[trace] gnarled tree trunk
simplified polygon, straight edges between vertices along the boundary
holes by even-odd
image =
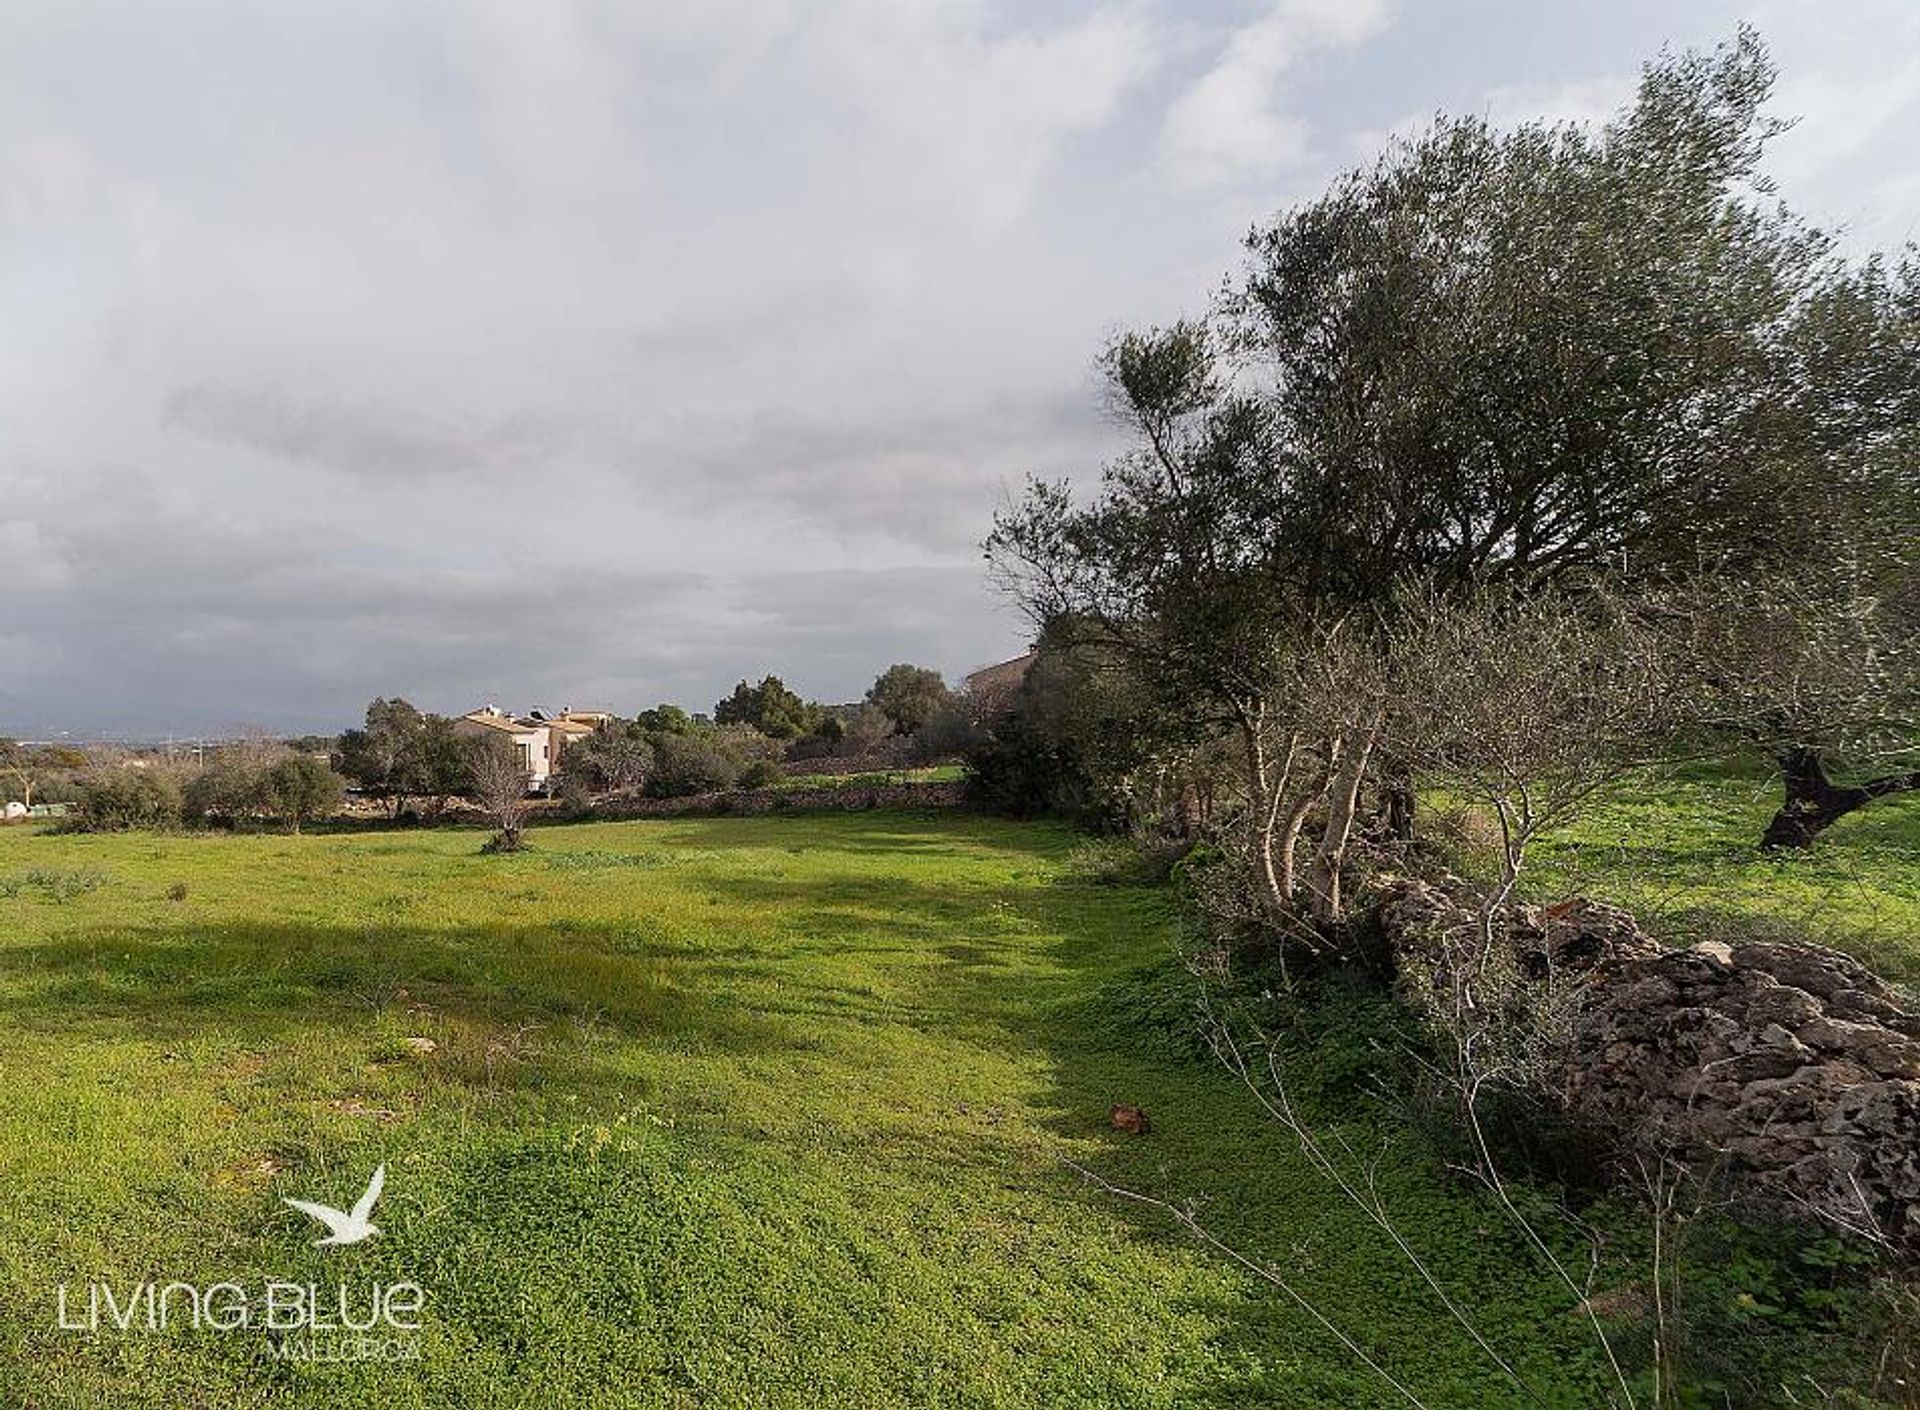
[[[1881,796],[1920,789],[1920,770],[1886,775],[1860,785],[1837,785],[1829,779],[1817,749],[1797,746],[1784,750],[1779,757],[1785,788],[1785,801],[1770,821],[1760,843],[1764,849],[1808,848],[1819,834],[1841,818]]]

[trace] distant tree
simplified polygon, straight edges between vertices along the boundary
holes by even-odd
[[[786,752],[787,759],[796,761],[834,756],[842,751],[846,730],[842,711],[824,706],[806,734],[790,743]]]
[[[400,776],[406,794],[424,800],[429,816],[437,816],[444,808],[447,800],[468,792],[472,785],[470,774],[471,754],[467,741],[455,731],[453,721],[443,716],[429,713],[421,716],[421,725]]]
[[[639,713],[634,720],[635,727],[645,736],[650,738],[660,735],[687,735],[693,733],[695,726],[694,719],[680,706],[669,703],[663,703]]]
[[[487,845],[489,851],[514,853],[523,847],[523,835],[530,812],[527,796],[530,779],[519,748],[508,740],[492,734],[472,741],[468,770],[472,800],[496,825],[496,834]]]
[[[641,788],[653,768],[654,750],[643,733],[631,724],[615,721],[566,747],[561,757],[562,786],[587,794],[628,791]]]
[[[1179,732],[1154,715],[1118,652],[1081,640],[1063,621],[1041,632],[1032,662],[1016,686],[993,690],[982,701],[962,700],[961,707],[974,706],[965,752],[971,773],[969,791],[980,806],[1017,816],[1055,814],[1103,829],[1143,820],[1136,812],[1161,810],[1165,800],[1152,795],[1157,784],[1179,791],[1171,760],[1177,757]]]
[[[471,752],[449,718],[419,711],[403,698],[378,698],[369,704],[364,727],[342,733],[332,757],[333,767],[369,796],[384,802],[390,816],[399,817],[412,799],[423,802],[429,815],[439,814],[448,799],[470,791],[471,781],[468,774]]]
[[[295,754],[283,757],[267,765],[258,776],[258,796],[262,812],[272,818],[286,823],[296,835],[305,823],[332,815],[340,806],[344,793],[345,781],[328,766],[309,755]]]
[[[819,717],[820,708],[805,702],[776,676],[768,675],[755,686],[742,679],[728,697],[717,703],[712,717],[716,724],[747,724],[773,739],[792,740],[808,732]]]
[[[123,767],[97,770],[83,778],[74,822],[85,831],[122,831],[140,828],[164,829],[179,826],[183,815],[182,789],[177,779],[166,769]]]
[[[980,741],[981,733],[979,725],[963,701],[957,698],[935,712],[910,739],[908,756],[925,764],[962,757]]]
[[[746,725],[724,725],[713,729],[711,739],[732,762],[735,772],[733,786],[748,788],[764,787],[782,777],[784,751],[779,742]]]
[[[367,707],[364,728],[346,731],[340,738],[334,762],[339,772],[360,786],[370,796],[385,802],[391,815],[397,817],[415,788],[425,722],[422,713],[401,697],[375,699]]]
[[[1665,623],[1679,623],[1683,655],[1691,664],[1698,717],[1708,727],[1761,753],[1779,767],[1785,795],[1759,841],[1768,849],[1809,847],[1833,823],[1881,798],[1920,791],[1920,559],[1900,583],[1877,571],[1870,589],[1864,577],[1815,572],[1796,583],[1727,581],[1694,585],[1666,598]]]
[[[725,790],[734,786],[742,769],[739,760],[724,750],[710,731],[702,734],[663,734],[654,741],[655,764],[646,784],[646,793],[656,797],[678,797]]]
[[[842,729],[841,748],[836,752],[845,757],[862,757],[883,752],[896,732],[895,720],[877,705],[867,703],[861,705],[845,717]]]
[[[85,752],[71,747],[54,745],[40,746],[22,745],[12,739],[0,739],[0,781],[28,807],[33,805],[35,792],[54,779],[69,777],[86,768],[89,762]]]
[[[908,735],[915,733],[938,711],[951,702],[952,695],[938,671],[928,668],[901,663],[891,666],[878,677],[866,695],[867,702],[881,711],[891,723],[895,732]]]
[[[218,823],[233,824],[258,815],[262,811],[261,770],[253,760],[237,752],[218,754],[186,782],[183,789],[183,815],[186,820],[198,824]]]

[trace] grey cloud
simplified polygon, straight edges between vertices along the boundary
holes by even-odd
[[[1002,490],[1017,487],[1030,473],[1047,477],[1095,471],[1120,442],[1091,384],[1048,397],[1015,397],[961,411],[932,408],[879,408],[857,421],[789,411],[767,411],[736,422],[715,421],[677,428],[671,443],[698,448],[676,463],[662,447],[639,457],[663,464],[666,472],[647,479],[649,486],[690,505],[708,508],[756,502],[777,507],[845,538],[874,534],[941,553],[967,553],[979,543]]]
[[[176,390],[165,400],[165,424],[284,458],[376,480],[452,474],[546,448],[559,439],[555,428],[531,417],[480,426],[463,425],[403,407],[372,401],[331,400],[297,396],[279,388],[201,384]]]
[[[1730,34],[1746,0],[1552,7],[1520,3],[1351,6],[1336,0],[923,0],[724,0],[679,7],[578,0],[433,6],[261,6],[202,0],[185,12],[122,0],[0,6],[0,299],[9,319],[0,350],[0,729],[338,728],[379,691],[449,710],[490,694],[505,703],[708,704],[741,676],[774,669],[815,697],[849,699],[894,658],[956,672],[1019,648],[1025,629],[986,586],[976,546],[1001,491],[1026,476],[1090,474],[1116,447],[1089,364],[1109,331],[1193,312],[1233,261],[1246,226],[1363,154],[1353,142],[1416,113],[1561,106],[1636,68],[1663,43],[1709,44]],[[1858,20],[1836,26],[1813,0],[1759,0],[1758,18],[1806,121],[1782,146],[1782,195],[1872,233],[1911,231],[1917,77],[1908,0],[1860,0]]]

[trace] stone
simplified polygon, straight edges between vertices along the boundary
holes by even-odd
[[[1623,912],[1591,901],[1514,909],[1502,931],[1513,971],[1538,983],[1548,973],[1571,984],[1569,1035],[1559,1043],[1541,1083],[1577,1121],[1614,1141],[1624,1157],[1635,1148],[1723,1169],[1747,1195],[1774,1199],[1784,1211],[1822,1215],[1836,1230],[1875,1229],[1910,1256],[1920,1257],[1920,1012],[1856,959],[1825,947],[1776,941],[1704,942],[1682,950],[1661,949]],[[1379,914],[1409,996],[1451,993],[1455,985],[1445,966],[1462,962],[1462,952],[1435,939],[1474,925],[1477,911],[1463,883],[1448,877],[1440,884],[1400,879],[1387,888]],[[1428,1004],[1429,1022],[1450,1023],[1448,1010]]]

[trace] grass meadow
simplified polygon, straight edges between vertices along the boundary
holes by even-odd
[[[1890,978],[1911,985],[1920,980],[1920,795],[1891,796],[1839,821],[1811,850],[1761,854],[1754,845],[1779,802],[1779,782],[1764,771],[1709,761],[1632,780],[1584,808],[1577,823],[1544,840],[1529,862],[1539,869],[1528,883],[1541,895],[1560,895],[1577,889],[1628,906],[1661,938],[1673,944],[1769,929],[1852,952]]]
[[[1194,1039],[1194,986],[1176,960],[1168,889],[1106,883],[1075,862],[1079,841],[1061,828],[964,816],[863,813],[584,824],[539,828],[522,856],[479,856],[480,832],[458,829],[306,835],[71,836],[14,828],[0,837],[0,1404],[31,1407],[530,1406],[1377,1407],[1393,1395],[1280,1290],[1197,1243],[1162,1212],[1094,1190],[1064,1162],[1194,1209],[1210,1231],[1285,1277],[1430,1406],[1598,1405],[1607,1379],[1580,1312],[1475,1185],[1446,1175],[1373,1098],[1364,1043],[1321,1054],[1304,1093],[1326,1136],[1366,1167],[1397,1222],[1534,1390],[1531,1400],[1506,1383],[1361,1212],[1338,1196]],[[56,1287],[151,1280],[417,1281],[427,1292],[417,1362],[289,1363],[261,1331],[71,1332],[56,1326]],[[346,1249],[313,1249],[317,1228],[281,1196],[348,1205],[379,1162],[389,1168],[375,1239]],[[1630,1306],[1642,1250],[1625,1234],[1604,1245],[1592,1289]],[[1145,1137],[1111,1129],[1114,1101],[1149,1111]],[[1675,877],[1717,887],[1713,869],[1688,852]],[[1888,904],[1913,905],[1910,870]]]

